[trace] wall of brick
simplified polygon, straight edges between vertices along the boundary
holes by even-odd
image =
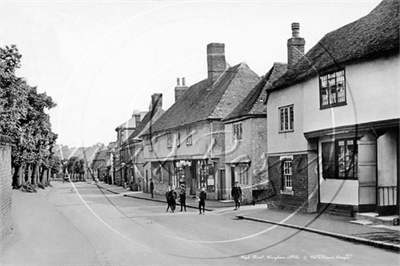
[[[0,136],[0,250],[2,250],[2,246],[10,234],[12,229],[12,219],[11,215],[12,197],[12,190],[11,183],[12,185],[11,166],[11,147],[9,141],[6,137]]]
[[[315,181],[316,176],[309,176],[310,172],[309,169],[314,167],[316,165],[309,165],[309,157],[312,155],[306,154],[299,154],[297,155],[293,155],[292,174],[292,179],[293,195],[290,195],[281,193],[283,186],[282,181],[283,183],[283,163],[280,156],[269,156],[268,160],[269,168],[269,178],[271,183],[270,185],[276,190],[277,194],[269,199],[268,203],[268,207],[272,209],[278,209],[288,211],[293,211],[298,210],[302,212],[315,212],[317,208],[318,198],[318,193],[312,194],[311,193],[317,184]],[[311,162],[314,162],[314,158],[311,158]],[[309,199],[310,194],[313,196]]]

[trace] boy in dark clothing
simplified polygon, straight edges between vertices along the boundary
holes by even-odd
[[[240,202],[242,195],[242,191],[240,187],[238,186],[238,182],[235,182],[233,189],[232,187],[231,195],[234,199],[235,203],[235,209],[233,210],[237,210],[240,209]]]
[[[180,201],[181,209],[180,211],[182,212],[184,208],[185,213],[186,211],[186,192],[185,187],[183,184],[181,187],[180,193],[179,197],[180,195]]]
[[[153,195],[154,188],[154,184],[151,178],[150,180],[150,188],[151,198],[155,197]]]
[[[168,187],[167,192],[166,190],[165,196],[167,203],[167,207],[166,211],[167,213],[170,207],[169,195],[170,191],[170,187]]]
[[[205,187],[201,188],[201,190],[199,194],[199,214],[202,214],[201,210],[203,207],[203,214],[205,214],[205,202],[207,194],[206,193],[204,188]]]
[[[174,189],[175,188],[172,188],[168,195],[168,202],[171,209],[172,213],[174,213],[176,206],[177,193],[176,192]]]

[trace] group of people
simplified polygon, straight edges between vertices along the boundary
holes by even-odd
[[[176,202],[178,195],[174,188],[169,187],[165,195],[167,203],[167,207],[166,212],[170,209],[171,212],[174,213],[176,208]],[[240,187],[236,181],[231,191],[231,195],[234,199],[235,203],[235,210],[240,209],[240,205],[242,200],[242,191]],[[207,194],[204,187],[202,187],[198,199],[198,206],[199,214],[205,214],[205,205]],[[186,190],[185,185],[182,184],[180,187],[179,198],[180,205],[181,207],[180,211],[186,211]],[[154,184],[151,178],[150,180],[150,188],[151,198],[154,198]]]

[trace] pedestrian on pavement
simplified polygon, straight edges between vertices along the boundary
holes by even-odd
[[[185,213],[186,211],[186,193],[185,186],[183,185],[181,185],[180,196],[179,194],[180,200],[181,209],[180,211],[182,212],[184,208]]]
[[[176,204],[177,194],[174,188],[172,187],[170,191],[169,190],[168,199],[169,205],[171,209],[171,211],[173,214],[176,208]]]
[[[234,186],[231,191],[231,195],[234,199],[235,203],[235,209],[233,210],[237,210],[240,209],[240,203],[242,196],[242,192],[241,188],[238,184],[238,182],[235,182]]]
[[[203,213],[204,215],[205,213],[205,202],[207,194],[204,187],[202,187],[200,192],[199,195],[199,214],[202,214],[201,208],[202,210],[203,208]]]
[[[150,188],[151,198],[154,198],[153,192],[154,190],[154,184],[151,178],[150,181]]]
[[[167,205],[166,213],[167,211],[168,213],[168,211],[170,207],[169,195],[170,191],[170,187],[169,185],[165,194]]]

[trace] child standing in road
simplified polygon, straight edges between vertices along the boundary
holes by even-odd
[[[238,186],[238,182],[235,182],[233,189],[232,187],[231,195],[234,199],[235,203],[235,209],[233,210],[237,210],[240,209],[240,203],[242,196],[242,191],[239,185]]]
[[[170,188],[169,185],[165,194],[165,196],[167,204],[167,208],[165,212],[169,212],[168,211],[170,207],[169,195],[170,191]]]
[[[186,193],[185,186],[183,185],[181,185],[180,196],[179,194],[180,200],[181,209],[180,211],[182,212],[184,208],[185,213],[186,211]]]
[[[203,208],[203,213],[204,215],[205,213],[205,202],[207,194],[204,187],[202,187],[200,192],[199,195],[199,214],[202,214],[201,208],[202,210]]]

